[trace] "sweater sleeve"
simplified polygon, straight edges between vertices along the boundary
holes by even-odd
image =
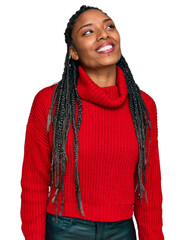
[[[21,198],[21,209],[20,213],[22,222],[22,231],[26,240],[45,240],[45,229],[46,209],[46,205],[48,194],[48,180],[50,167],[51,151],[48,141],[46,130],[46,109],[44,105],[44,99],[43,90],[41,90],[34,98],[26,128],[26,132],[24,148],[24,156],[22,168],[21,187],[22,187]]]
[[[149,158],[149,167],[150,168],[146,167],[145,174],[145,180],[148,172],[148,176],[147,180],[144,185],[147,192],[148,205],[145,199],[145,195],[144,193],[142,201],[136,198],[134,205],[134,215],[138,226],[138,230],[139,240],[163,240],[164,236],[162,230],[163,223],[162,216],[162,200],[161,177],[160,161],[159,156],[158,137],[157,114],[157,109],[154,101],[150,96],[149,103],[147,107],[150,117],[152,127],[151,132],[151,138]],[[137,183],[138,176],[136,170],[135,175],[135,182]],[[149,141],[147,136],[146,141],[147,151],[148,153],[148,143]]]

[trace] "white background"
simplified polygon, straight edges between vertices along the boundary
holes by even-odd
[[[166,240],[181,239],[183,235],[184,196],[183,191],[184,175],[183,171],[184,161],[183,151],[184,145],[184,110],[183,89],[184,75],[183,71],[184,51],[184,36],[183,32],[184,26],[183,2],[178,0],[168,1],[160,0],[150,1],[144,0],[114,1],[110,0],[100,1],[73,1],[24,0],[10,1],[6,0],[0,2],[0,77],[1,81],[0,96],[0,107],[1,169],[0,180],[1,186],[0,211],[3,222],[1,226],[1,236],[5,239],[24,240],[21,230],[20,209],[20,201],[21,189],[20,184],[23,156],[26,125],[34,96],[39,90],[60,80],[63,72],[66,47],[64,40],[64,32],[69,18],[84,4],[99,7],[113,19],[121,36],[121,45],[122,53],[128,63],[136,82],[142,90],[148,93],[156,102],[158,114],[158,136],[162,181],[163,203],[163,230]]]

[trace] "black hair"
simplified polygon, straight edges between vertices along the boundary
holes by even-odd
[[[78,11],[70,18],[65,31],[65,41],[67,45],[67,50],[62,78],[57,84],[53,94],[47,122],[47,134],[52,121],[53,125],[53,144],[51,168],[49,179],[49,183],[50,189],[47,202],[48,203],[54,181],[54,171],[55,173],[55,185],[56,189],[55,194],[52,200],[53,204],[55,200],[56,214],[56,220],[57,218],[57,199],[58,193],[61,188],[63,197],[62,200],[60,215],[62,215],[64,200],[64,189],[63,182],[65,171],[65,165],[68,160],[66,155],[65,148],[68,136],[68,132],[71,122],[73,127],[74,135],[75,168],[74,172],[77,201],[77,210],[79,210],[79,206],[83,216],[85,215],[83,210],[81,197],[78,167],[78,130],[79,132],[82,116],[82,104],[76,88],[78,76],[79,76],[78,67],[80,64],[79,60],[73,60],[70,55],[69,50],[69,46],[72,45],[75,47],[72,37],[72,30],[79,16],[84,12],[91,9],[95,9],[102,11],[100,8],[82,5]],[[146,190],[144,186],[145,180],[145,171],[147,164],[145,143],[146,139],[147,128],[149,123],[149,149],[150,147],[150,134],[151,124],[149,114],[142,97],[139,87],[135,82],[125,58],[121,55],[121,57],[117,63],[117,64],[123,71],[125,76],[128,92],[129,100],[129,104],[139,147],[139,160],[137,165],[138,177],[138,181],[135,190],[135,194],[139,186],[140,193],[135,196],[142,200],[143,191],[145,191],[145,196],[147,201]],[[75,120],[75,97],[78,105],[78,116],[77,123]],[[53,118],[53,109],[56,104],[55,116]],[[59,183],[59,176],[61,170],[62,179]],[[147,123],[146,114],[148,119],[148,124]]]

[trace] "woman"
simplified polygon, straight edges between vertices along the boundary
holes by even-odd
[[[26,240],[86,239],[112,239],[132,240],[136,239],[136,235],[132,217],[134,212],[138,227],[139,240],[160,240],[164,239],[162,231],[162,202],[161,179],[158,145],[157,112],[155,102],[148,94],[141,90],[135,82],[127,63],[122,55],[120,45],[120,36],[112,19],[100,9],[83,5],[69,20],[65,33],[65,39],[67,46],[67,51],[64,70],[62,78],[58,83],[40,90],[34,98],[27,126],[21,184],[22,188],[21,205],[22,230]]]

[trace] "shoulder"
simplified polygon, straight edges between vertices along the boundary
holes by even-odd
[[[48,114],[52,98],[52,94],[57,84],[53,84],[53,85],[45,87],[37,92],[33,100],[30,112],[27,123],[27,128],[26,132],[32,135],[26,135],[32,137],[34,134],[34,136],[38,141],[46,146],[48,146],[48,141],[46,133],[47,119]]]
[[[145,102],[145,103],[150,104],[156,104],[155,101],[152,96],[151,96],[146,92],[142,90],[140,90],[142,97]]]
[[[53,93],[55,88],[56,88],[57,84],[56,82],[55,84],[45,87],[38,91],[34,97],[34,99],[33,99],[28,122],[37,121],[39,120],[41,122],[46,121],[49,110],[51,103]]]
[[[36,93],[35,98],[36,99],[44,101],[46,101],[51,98],[52,98],[52,95],[57,85],[57,83],[54,84],[49,86],[47,86],[45,87],[40,90]]]
[[[150,112],[155,111],[156,111],[156,107],[157,109],[156,104],[156,103],[152,96],[149,95],[149,94],[142,90],[140,90],[141,94],[141,95],[146,106],[149,112],[152,111]]]
[[[151,148],[157,144],[158,140],[158,130],[157,113],[157,107],[154,99],[147,93],[141,90],[141,94],[144,102],[149,113],[149,115],[151,122],[151,129],[152,127],[151,133],[151,137],[152,141]]]
[[[41,108],[45,111],[48,112],[49,110],[52,98],[52,96],[56,87],[58,83],[55,83],[55,84],[48,86],[45,87],[38,91],[35,96],[33,100],[33,105],[39,106]]]
[[[148,111],[149,115],[152,125],[153,128],[157,128],[157,117],[158,119],[157,106],[155,100],[150,95],[144,91],[141,90],[141,94],[144,102]]]

